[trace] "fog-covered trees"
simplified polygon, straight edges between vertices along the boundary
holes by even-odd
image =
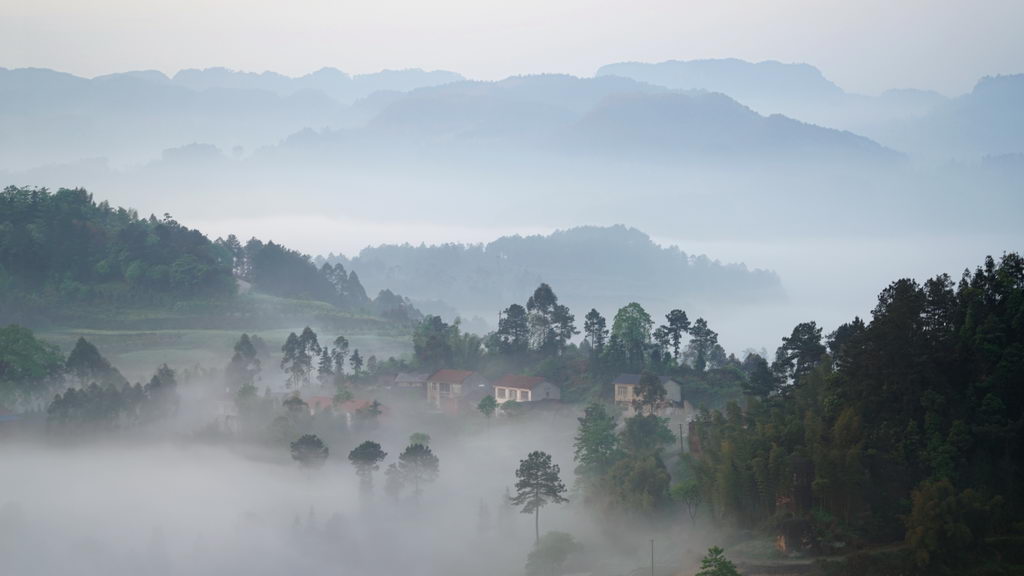
[[[539,510],[548,504],[556,504],[568,501],[563,495],[567,490],[560,478],[560,469],[558,465],[552,463],[551,455],[540,451],[534,451],[529,454],[526,459],[520,461],[520,465],[516,471],[515,495],[511,498],[511,503],[516,506],[521,506],[521,513],[535,514],[535,534],[536,544],[540,543],[539,524]]]
[[[566,306],[559,304],[557,296],[548,284],[542,282],[528,300],[526,306],[529,328],[529,338],[530,348],[546,355],[557,355],[562,351],[568,342],[578,331],[575,326],[575,318]]]
[[[76,380],[81,386],[96,383],[102,386],[110,385],[120,387],[126,385],[127,381],[115,367],[105,358],[101,355],[98,349],[84,338],[80,336],[64,364],[68,375]]]
[[[513,357],[521,356],[529,351],[544,356],[557,356],[563,351],[570,340],[578,331],[575,325],[575,317],[567,307],[559,303],[557,296],[549,285],[542,282],[528,299],[525,307],[519,304],[512,304],[500,313],[498,329],[494,334],[490,345],[494,350]]]
[[[311,434],[305,434],[290,444],[290,449],[291,457],[302,466],[306,468],[317,468],[322,467],[329,455],[329,449],[318,436]]]
[[[673,351],[673,357],[678,361],[680,354],[680,348],[683,335],[689,333],[691,324],[685,311],[678,309],[672,309],[666,316],[666,324],[662,326],[667,335]]]
[[[533,550],[529,553],[526,565],[526,576],[562,576],[566,562],[572,554],[581,551],[583,547],[569,533],[559,532],[547,532],[537,543]]]
[[[365,493],[372,492],[372,476],[373,472],[379,469],[379,463],[385,459],[387,455],[378,443],[371,441],[365,441],[350,452],[348,456],[349,460],[355,468],[360,479],[361,490]]]
[[[161,365],[145,387],[139,384],[132,385],[102,384],[95,382],[78,387],[71,387],[55,395],[46,407],[48,429],[56,433],[79,434],[151,424],[174,415],[179,405],[175,372],[166,365]]]
[[[594,351],[598,354],[602,353],[608,337],[608,329],[606,323],[606,319],[595,309],[591,309],[585,317],[584,330],[584,335],[586,340]]]
[[[497,349],[506,354],[513,355],[525,353],[530,347],[530,328],[527,310],[522,305],[513,304],[500,313],[498,328],[496,335]]]
[[[401,483],[413,485],[413,495],[418,499],[422,492],[422,485],[433,481],[437,478],[439,471],[439,459],[428,446],[419,443],[409,445],[400,455],[397,469],[401,475]]]
[[[143,387],[149,401],[142,406],[150,412],[149,417],[158,418],[170,416],[177,412],[180,403],[180,399],[177,390],[177,380],[175,371],[166,364],[162,364],[157,370],[148,383]]]
[[[228,389],[242,396],[250,396],[256,393],[256,383],[259,377],[262,367],[257,348],[251,337],[244,332],[234,346],[233,356],[225,370],[225,378]]]
[[[647,348],[651,341],[651,333],[654,323],[650,316],[639,303],[632,302],[619,310],[614,317],[609,340],[610,353],[614,354],[619,362],[629,371],[637,373],[644,365]]]
[[[428,370],[436,370],[442,367],[450,366],[454,358],[454,351],[452,345],[453,327],[444,322],[439,316],[428,315],[420,323],[414,331],[413,340],[414,353],[417,364]]]
[[[317,369],[317,379],[320,384],[326,386],[334,383],[335,375],[334,369],[329,347],[322,347],[320,354]]]
[[[358,349],[354,349],[350,357],[349,362],[353,372],[353,376],[358,379],[362,376],[363,362],[364,362],[362,357],[360,354]]]
[[[598,479],[610,470],[618,456],[618,439],[615,432],[617,424],[614,416],[610,414],[604,404],[592,403],[585,408],[583,416],[577,419],[579,424],[574,440],[574,459],[577,464],[576,475],[587,481],[592,481]]]
[[[710,359],[715,348],[718,344],[718,334],[709,328],[707,321],[702,318],[697,318],[691,327],[689,332],[691,337],[689,345],[689,352],[694,357],[693,364],[695,369],[699,372],[703,372],[707,367]]]
[[[31,330],[14,324],[0,328],[0,401],[12,403],[34,399],[44,395],[58,385],[64,370],[64,363],[58,350],[54,347],[36,339]]]
[[[431,441],[431,437],[429,434],[422,432],[415,432],[410,435],[408,440],[410,445],[415,444],[421,444],[429,447]]]
[[[280,365],[288,376],[288,386],[308,384],[312,373],[314,360],[320,357],[322,350],[315,332],[307,325],[300,334],[290,333],[282,347],[283,356]]]
[[[330,303],[347,310],[368,310],[371,303],[355,272],[348,273],[341,264],[325,264],[319,268],[307,256],[271,241],[266,243],[254,238],[246,243],[243,249],[244,264],[237,268],[244,271],[243,277],[262,292],[280,297],[321,301]]]
[[[385,471],[385,491],[387,495],[394,499],[398,499],[405,484],[404,476],[396,463],[390,463]]]

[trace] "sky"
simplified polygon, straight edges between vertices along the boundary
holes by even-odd
[[[1019,0],[661,0],[430,0],[215,0],[0,0],[0,67],[48,67],[84,76],[139,69],[156,69],[171,74],[180,69],[220,66],[249,71],[271,70],[297,76],[330,65],[354,74],[404,68],[449,69],[477,79],[497,79],[517,74],[559,72],[589,77],[603,63],[732,57],[755,61],[808,62],[849,92],[876,94],[890,88],[934,89],[950,96],[967,92],[981,76],[1024,72],[1024,3]]]

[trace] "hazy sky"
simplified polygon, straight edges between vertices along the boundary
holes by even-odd
[[[158,69],[171,74],[181,68],[219,66],[255,71],[273,70],[296,76],[329,65],[354,73],[412,67],[452,69],[474,78],[494,79],[520,73],[557,72],[590,75],[602,64],[618,61],[736,57],[751,60],[804,61],[818,66],[833,80],[849,91],[873,93],[892,87],[932,88],[952,95],[967,91],[981,75],[1024,72],[1024,0],[637,0],[498,0],[287,0],[0,0],[0,67],[44,66],[88,76],[131,69]]]

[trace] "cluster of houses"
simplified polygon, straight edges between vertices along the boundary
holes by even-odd
[[[499,410],[508,402],[541,406],[558,406],[562,396],[560,387],[544,377],[510,374],[493,381],[472,370],[442,369],[431,373],[399,373],[393,376],[380,376],[375,385],[412,398],[425,399],[428,408],[436,412],[452,415],[471,414],[477,411],[481,400],[488,396],[494,397]],[[346,416],[349,420],[362,409],[368,408],[370,400],[349,400],[340,404],[335,401],[332,390],[278,391],[281,398],[298,395],[303,399],[312,414],[329,411]],[[671,378],[661,377],[667,393],[664,404],[658,409],[658,413],[665,416],[681,413],[685,418],[693,413],[693,409],[682,397],[682,386]],[[620,374],[613,382],[614,402],[628,412],[633,410],[640,378],[640,374]]]
[[[508,402],[526,403],[557,402],[561,401],[561,390],[559,386],[542,377],[511,374],[492,382],[479,373],[465,370],[442,369],[433,373],[399,373],[394,378],[393,386],[400,389],[424,390],[427,403],[432,409],[449,414],[456,414],[476,410],[480,400],[489,395],[495,399],[499,407]],[[613,382],[615,403],[627,410],[632,409],[640,374],[621,374]],[[666,414],[687,406],[682,397],[682,386],[671,378],[662,377],[662,383],[666,389],[666,401],[660,412]]]
[[[562,392],[559,387],[543,378],[518,375],[508,375],[493,383],[478,373],[473,371],[443,369],[428,375],[418,375],[426,392],[426,399],[429,406],[442,412],[454,414],[476,409],[480,401],[488,395],[493,396],[499,406],[511,401],[520,402],[560,401]],[[414,375],[400,374],[396,378],[408,379]]]

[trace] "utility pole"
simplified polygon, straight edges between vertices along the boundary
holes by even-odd
[[[655,576],[654,550],[654,539],[650,539],[651,547],[651,576]]]
[[[685,447],[683,437],[683,428],[682,423],[678,423],[679,428],[679,432],[680,450],[681,453],[685,451]]]

